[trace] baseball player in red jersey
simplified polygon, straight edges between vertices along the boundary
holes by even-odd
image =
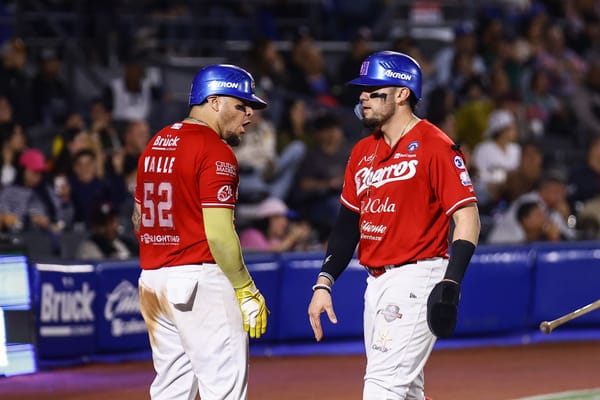
[[[337,323],[332,303],[332,286],[352,258],[357,245],[359,261],[368,271],[364,310],[364,334],[367,362],[362,399],[424,400],[424,367],[437,337],[449,337],[455,329],[461,282],[478,240],[480,226],[475,194],[461,151],[445,134],[432,124],[415,116],[414,109],[421,96],[421,71],[417,61],[402,53],[384,51],[372,54],[363,61],[359,76],[348,84],[363,87],[356,113],[373,133],[356,144],[347,163],[340,211],[329,240],[325,259],[313,290],[313,296],[308,309],[309,318],[317,341],[323,338],[320,316],[325,311],[332,323]],[[449,259],[448,240],[451,217],[455,223]]]
[[[254,94],[254,80],[248,72],[236,66],[220,64],[205,67],[197,73],[191,87],[189,117],[162,129],[152,138],[139,159],[134,212],[132,218],[140,244],[140,262],[142,270],[139,280],[141,311],[148,328],[156,376],[150,388],[151,399],[194,399],[198,392],[203,400],[238,400],[247,398],[248,364],[248,335],[259,338],[266,330],[268,311],[263,297],[255,286],[244,262],[233,220],[239,178],[237,160],[230,146],[238,143],[246,125],[252,121],[253,109],[266,107],[266,103]]]

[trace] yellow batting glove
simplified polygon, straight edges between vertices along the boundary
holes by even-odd
[[[251,338],[258,338],[266,332],[267,322],[267,316],[269,312],[266,306],[265,299],[256,287],[252,280],[249,284],[241,288],[235,289],[236,295],[241,309],[244,327],[244,331],[249,332]]]

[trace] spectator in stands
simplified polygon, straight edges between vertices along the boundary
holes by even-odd
[[[0,94],[7,97],[13,108],[13,117],[15,121],[26,127],[31,125],[31,107],[33,103],[31,95],[31,80],[26,71],[27,63],[27,50],[25,42],[19,38],[12,38],[4,43],[1,49],[1,53],[2,59],[0,65]]]
[[[454,42],[450,45],[443,48],[435,54],[433,62],[433,80],[436,86],[442,86],[451,88],[456,94],[465,83],[474,76],[482,76],[486,71],[484,60],[476,53],[477,47],[477,40],[473,23],[468,20],[457,25],[454,29]]]
[[[473,150],[473,157],[472,162],[475,166],[478,172],[478,177],[483,189],[478,194],[478,200],[482,206],[496,203],[499,198],[499,192],[506,179],[508,173],[518,168],[521,156],[521,147],[516,141],[518,138],[518,134],[514,116],[510,111],[498,109],[491,113],[488,120],[488,126],[485,133],[487,140],[476,145]]]
[[[138,252],[136,244],[128,238],[122,237],[119,233],[119,210],[110,203],[100,203],[93,209],[90,219],[90,233],[88,237],[80,243],[76,251],[76,258],[82,260],[104,260],[108,259],[123,260],[129,259],[137,256]]]
[[[67,128],[56,138],[52,155],[52,157],[49,163],[50,172],[54,175],[62,174],[72,174],[73,159],[74,155],[80,151],[86,149],[92,149],[92,138],[87,130],[80,128]]]
[[[524,234],[523,243],[545,241],[560,241],[561,239],[559,229],[548,217],[538,202],[534,201],[527,201],[520,204],[516,211],[516,218]]]
[[[579,139],[579,144],[583,146],[588,146],[592,137],[600,135],[600,55],[590,62],[584,81],[569,98],[569,101],[577,123],[577,128]]]
[[[123,75],[110,81],[104,92],[104,100],[111,110],[113,119],[117,122],[124,124],[128,121],[133,120],[149,120],[152,107],[155,103],[163,98],[163,87],[161,75],[157,69],[153,68],[147,68],[137,59],[133,58],[125,63],[125,70]]]
[[[253,123],[246,128],[246,133],[240,145],[233,148],[239,163],[240,177],[239,191],[239,203],[254,203],[268,197],[275,197],[283,200],[287,198],[297,170],[306,152],[305,144],[300,141],[295,141],[291,143],[278,155],[276,142],[277,136],[274,125],[265,116],[263,110],[255,110]]]
[[[112,112],[100,97],[92,100],[90,108],[90,119],[89,123],[90,129],[90,134],[97,137],[107,155],[109,155],[121,149],[122,145],[122,141],[121,132],[118,131],[112,119]]]
[[[290,58],[286,66],[289,72],[289,77],[287,87],[292,95],[306,98],[307,100],[316,102],[319,106],[337,106],[338,102],[333,93],[333,88],[335,80],[331,77],[326,67],[322,51],[313,38],[308,32],[300,32],[294,42]]]
[[[433,89],[429,94],[430,99],[427,103],[424,117],[437,126],[456,142],[461,142],[456,136],[456,131],[454,110],[455,106],[454,101],[454,96],[452,92],[446,88],[440,86]],[[461,148],[464,148],[464,143],[461,143]]]
[[[53,189],[46,182],[43,175],[46,169],[46,163],[44,155],[38,149],[27,149],[19,156],[19,163],[20,169],[14,184],[6,187],[0,192],[0,212],[2,224],[2,229],[11,232],[18,232],[37,229],[59,232],[65,227],[58,205],[59,201]]]
[[[327,237],[339,210],[339,199],[344,178],[344,171],[350,152],[350,145],[346,142],[340,121],[337,116],[328,112],[324,112],[316,117],[313,124],[313,133],[316,145],[308,150],[298,173],[297,183],[298,189],[293,192],[291,199],[294,206],[309,220],[312,225],[318,229],[322,237]]]
[[[311,232],[311,227],[309,223],[305,221],[290,221],[290,211],[285,203],[281,200],[277,198],[267,198],[260,203],[256,211],[256,219],[252,225],[242,230],[240,234],[240,241],[242,248],[246,251],[281,252],[300,250],[308,250],[310,246]]]
[[[14,122],[13,115],[13,108],[7,96],[0,93],[0,124],[9,123]]]
[[[336,95],[341,105],[354,107],[360,94],[360,89],[346,84],[345,83],[355,78],[356,72],[360,70],[362,61],[372,52],[371,43],[371,30],[367,27],[361,27],[356,30],[350,42],[350,52],[341,58],[337,65],[336,72],[334,80]]]
[[[529,79],[529,83],[524,92],[524,99],[525,115],[529,131],[534,137],[539,138],[547,134],[553,134],[569,132],[572,130],[572,122],[569,118],[568,110],[559,97],[550,92],[551,82],[546,71],[541,69],[534,69]]]
[[[138,160],[149,140],[151,136],[150,128],[147,122],[143,120],[131,120],[126,126],[123,135],[123,144],[120,149],[111,153],[107,154],[110,163],[107,167],[111,174],[118,176],[126,176],[137,168]]]
[[[460,104],[452,91],[452,96],[456,109],[455,115],[456,135],[457,140],[468,145],[473,149],[477,144],[483,141],[489,116],[495,107],[493,102],[487,94],[488,89],[484,83],[482,77],[477,76],[470,79],[465,83],[460,93]]]
[[[505,212],[501,215],[489,234],[487,241],[494,244],[501,243],[522,243],[525,239],[525,234],[517,219],[517,210],[522,203],[533,201],[538,203],[546,215],[549,221],[556,225],[560,233],[561,240],[574,240],[576,236],[575,226],[572,222],[572,214],[571,209],[567,201],[567,181],[565,175],[562,171],[553,169],[546,172],[542,178],[539,186],[537,190],[521,196],[515,200]]]
[[[97,156],[95,152],[89,149],[82,149],[73,155],[72,162],[72,172],[69,176],[69,184],[71,188],[71,197],[73,201],[74,211],[74,229],[78,230],[82,230],[90,226],[93,207],[97,204],[105,202],[115,203],[115,190],[112,186],[110,181],[99,176],[98,169]]]
[[[40,124],[52,127],[65,118],[70,107],[69,91],[65,82],[60,75],[61,61],[56,50],[51,48],[46,48],[41,51],[37,74],[35,76],[32,83],[33,117],[36,124]]]
[[[583,80],[586,68],[586,64],[584,60],[571,49],[566,47],[563,29],[557,22],[549,26],[545,32],[543,46],[535,61],[535,65],[547,72],[552,83],[551,92],[558,96],[569,96],[573,94],[576,88]]]
[[[258,38],[253,41],[245,63],[245,69],[252,72],[258,88],[264,91],[269,101],[268,115],[275,126],[279,126],[280,120],[283,116],[286,94],[284,89],[287,85],[288,79],[288,73],[286,67],[286,63],[284,58],[276,46],[275,42],[268,38]]]
[[[2,155],[2,164],[0,174],[0,188],[12,184],[15,180],[19,168],[18,161],[21,154],[28,146],[27,139],[22,128],[19,124],[12,122],[0,123],[0,139]]]
[[[297,98],[290,101],[286,106],[284,116],[282,123],[277,132],[277,152],[280,153],[284,151],[291,143],[299,141],[308,146],[313,145],[312,136],[307,134],[308,128],[308,122],[310,110],[306,101],[302,99]]]
[[[591,199],[600,195],[600,136],[596,136],[591,141],[587,150],[586,158],[579,165],[575,165],[571,168],[568,181],[570,190],[569,199],[570,203],[577,209],[579,207],[578,203],[583,203]]]
[[[542,175],[544,158],[540,147],[536,142],[530,141],[521,144],[521,155],[519,165],[516,169],[507,173],[506,179],[499,189],[499,199],[504,201],[510,204],[522,195],[534,191],[538,186]]]

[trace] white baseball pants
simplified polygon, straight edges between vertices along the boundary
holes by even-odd
[[[248,335],[243,329],[242,316],[234,290],[226,277],[216,264],[203,264],[161,268],[156,270],[142,270],[139,280],[141,311],[148,328],[153,360],[156,376],[151,385],[150,394],[152,400],[193,400],[198,392],[203,400],[242,400],[247,398],[248,369],[249,365],[248,346]]]
[[[430,332],[427,322],[427,299],[435,284],[443,278],[447,265],[447,259],[435,258],[391,269],[377,278],[371,276],[367,278],[367,288],[365,294],[364,329],[367,364],[364,380],[363,400],[424,400],[424,378],[423,369],[435,343],[436,337]]]

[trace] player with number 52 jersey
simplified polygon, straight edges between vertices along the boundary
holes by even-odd
[[[138,161],[134,211],[132,221],[140,243],[140,263],[142,269],[139,280],[140,308],[148,329],[156,377],[149,388],[152,400],[191,398],[242,400],[247,398],[248,370],[248,336],[258,338],[266,332],[268,310],[265,301],[245,266],[233,218],[239,180],[237,160],[230,146],[238,144],[256,109],[267,107],[266,103],[254,94],[254,79],[248,72],[234,65],[220,64],[206,66],[197,73],[191,86],[188,117],[162,129],[150,140]]]
[[[234,208],[238,183],[237,162],[231,148],[220,139],[210,127],[203,125],[178,122],[164,128],[155,135],[139,159],[138,170],[143,180],[138,181],[136,188],[136,200],[141,204],[142,216],[140,227],[141,265],[143,269],[153,269],[168,266],[207,262],[214,263],[207,241],[204,225],[202,209],[220,207]]]

